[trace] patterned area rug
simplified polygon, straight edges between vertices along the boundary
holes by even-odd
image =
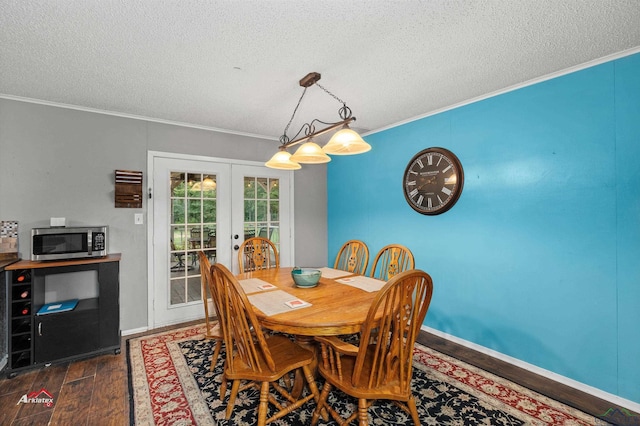
[[[224,419],[228,392],[224,401],[219,400],[219,389],[225,353],[223,349],[214,371],[209,371],[213,342],[203,339],[204,325],[179,329],[128,340],[129,384],[132,396],[131,421],[137,425],[252,425],[256,423],[258,392],[251,389],[239,394],[230,421]],[[430,425],[602,425],[607,423],[510,382],[428,348],[417,344],[414,353],[414,372],[412,384],[422,425]],[[369,425],[393,425],[412,424],[411,419],[392,403],[378,402],[369,409]],[[309,425],[315,404],[310,402],[297,411],[270,424],[277,425]],[[357,401],[334,390],[330,397],[330,404],[342,414],[357,409]],[[335,425],[333,421],[324,422],[320,419],[320,425]]]

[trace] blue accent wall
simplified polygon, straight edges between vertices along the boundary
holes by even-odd
[[[417,268],[427,271],[434,280],[434,295],[425,325],[635,402],[640,400],[640,174],[640,53],[549,80],[366,136],[373,149],[364,155],[333,158],[328,167],[328,197],[329,259],[334,259],[341,244],[348,239],[361,239],[368,244],[372,256],[387,243],[405,244],[415,255]],[[409,208],[402,193],[402,178],[407,163],[416,152],[433,145],[450,149],[460,158],[465,174],[464,190],[455,207],[439,216],[423,216]]]

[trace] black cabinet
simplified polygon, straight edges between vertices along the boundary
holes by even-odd
[[[10,375],[21,369],[108,352],[120,353],[119,304],[119,254],[113,254],[104,258],[67,261],[41,262],[20,261],[7,267],[7,281],[9,301],[9,351],[8,368]],[[70,311],[38,315],[39,309],[47,303],[55,302],[59,292],[68,297],[78,295],[78,304]],[[91,277],[89,284],[82,282],[85,276]],[[91,287],[87,298],[87,293],[85,283]],[[88,275],[81,274],[88,271]]]

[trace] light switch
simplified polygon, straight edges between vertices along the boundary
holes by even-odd
[[[139,225],[143,224],[143,214],[141,213],[137,213],[135,214],[134,215],[134,223]]]

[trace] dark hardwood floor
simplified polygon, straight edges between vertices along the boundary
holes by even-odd
[[[126,339],[140,335],[123,337],[121,355],[108,354],[22,373],[11,380],[4,375],[0,382],[0,425],[110,425],[119,426],[129,424],[129,396],[126,353]],[[436,350],[474,365],[594,416],[600,416],[616,405],[581,392],[496,359],[430,334],[422,332],[419,338],[419,342]],[[49,408],[41,404],[17,404],[23,395],[43,388],[54,395],[54,406]],[[156,332],[186,325],[177,326],[154,330]]]

